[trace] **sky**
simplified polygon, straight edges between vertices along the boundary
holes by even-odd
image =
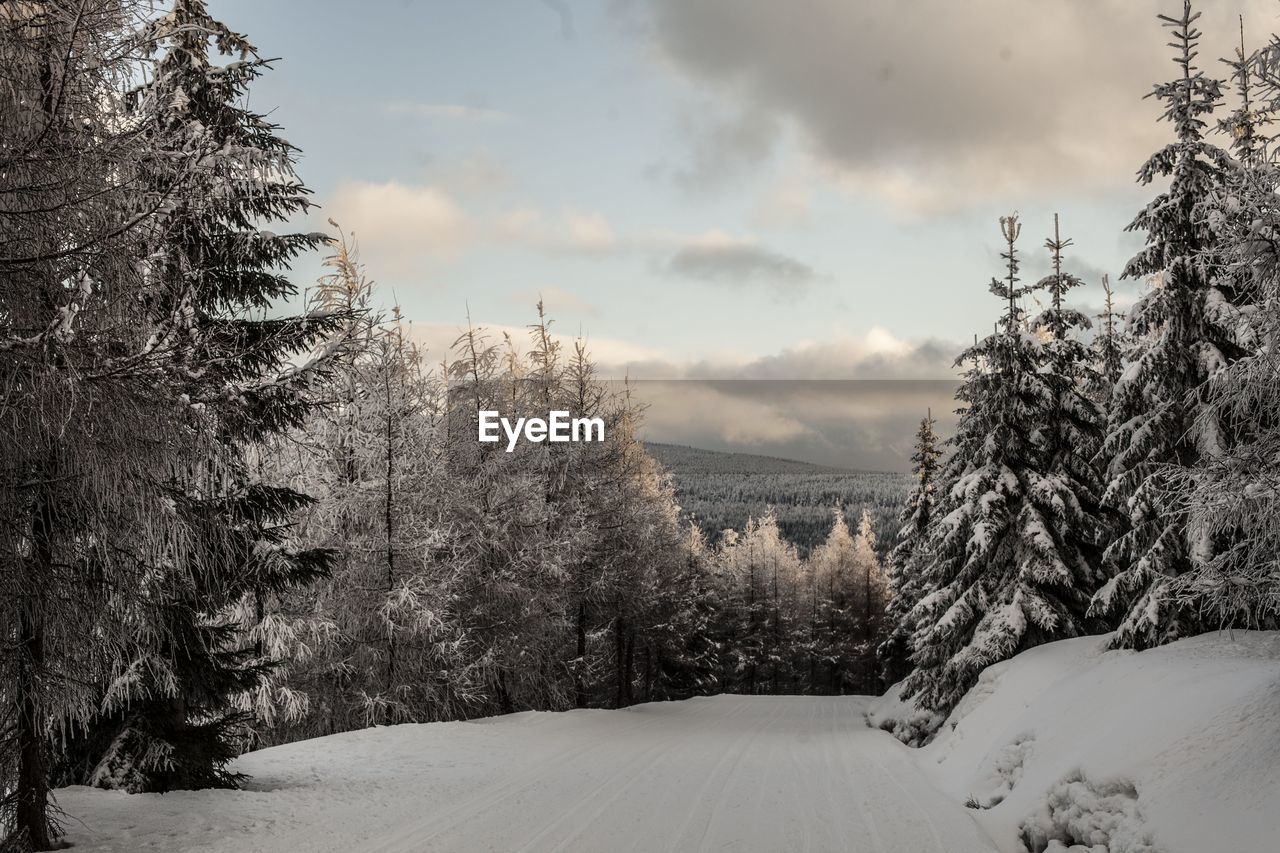
[[[1056,211],[1073,245],[1067,267],[1087,281],[1074,302],[1092,313],[1101,308],[1101,275],[1111,275],[1123,308],[1145,284],[1117,279],[1144,236],[1123,229],[1155,190],[1135,185],[1135,171],[1171,134],[1148,90],[1176,72],[1156,14],[1181,11],[1171,0],[901,0],[891,3],[838,0],[371,0],[209,0],[212,12],[278,62],[253,88],[251,105],[271,115],[301,152],[299,171],[320,206],[305,226],[330,231],[329,218],[354,235],[383,305],[398,304],[431,356],[440,357],[466,322],[522,337],[541,297],[562,335],[585,335],[606,373],[643,379],[880,380],[947,379],[959,347],[991,329],[1000,307],[986,285],[1000,271],[998,217],[1016,210],[1022,217],[1025,278],[1048,272],[1047,238]],[[819,453],[808,421],[789,439],[762,424],[792,412],[771,392],[752,406],[728,407],[715,395],[661,402],[721,445],[824,462],[902,468],[920,399],[904,402],[893,445],[875,455],[833,437]],[[1280,7],[1268,0],[1204,1],[1202,65],[1216,75],[1240,38],[1240,13],[1252,46],[1279,28]],[[318,257],[295,269],[304,283],[320,273]]]

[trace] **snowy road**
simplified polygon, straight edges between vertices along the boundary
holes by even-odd
[[[491,850],[528,851],[874,851],[878,853],[964,853],[992,850],[963,808],[929,788],[902,748],[882,733],[864,727],[861,699],[810,697],[723,697],[692,702],[650,705],[597,720],[573,745],[555,757],[517,773],[427,819],[408,823],[377,839],[368,849],[383,852]]]
[[[151,799],[157,808],[138,808],[140,798],[79,789],[63,791],[62,804],[75,815],[81,802],[101,821],[97,832],[73,832],[77,845],[100,850],[364,850],[385,853],[495,851],[866,851],[872,853],[986,853],[994,849],[963,806],[932,788],[913,762],[913,753],[863,722],[864,697],[724,697],[640,706],[629,710],[516,715],[482,721],[372,730],[287,746],[244,757],[239,768],[255,775],[249,791],[173,794]],[[102,813],[113,803],[137,812],[127,840],[107,837],[123,816]]]

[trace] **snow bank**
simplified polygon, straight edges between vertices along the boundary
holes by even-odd
[[[1142,653],[1102,650],[1104,638],[1088,637],[1045,645],[989,668],[945,723],[936,740],[919,750],[920,764],[942,790],[976,809],[978,819],[1004,851],[1034,850],[1080,850],[1113,853],[1255,853],[1280,847],[1280,631],[1203,635]],[[877,727],[910,731],[913,707],[898,698],[896,688],[869,708],[868,719]]]

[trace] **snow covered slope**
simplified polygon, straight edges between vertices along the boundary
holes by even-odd
[[[1280,850],[1280,632],[1195,637],[1148,653],[1101,652],[1102,637],[1083,638],[1040,647],[989,669],[929,746],[911,750],[864,722],[903,712],[900,702],[855,697],[719,697],[609,711],[519,714],[470,722],[376,728],[266,750],[241,757],[235,768],[254,776],[246,790],[134,795],[79,788],[58,791],[76,849],[90,851],[450,851],[834,851],[881,853],[978,853],[1019,851],[1024,830],[1036,849],[1105,851],[1112,853],[1261,853]]]
[[[952,797],[981,807],[974,812],[1003,851],[1019,851],[1019,829],[1026,827],[1034,848],[1049,843],[1109,843],[1109,853],[1257,853],[1280,850],[1280,632],[1240,632],[1204,635],[1145,652],[1102,652],[1102,638],[1090,637],[1044,645],[988,669],[930,745],[917,751],[922,769]],[[872,705],[870,718],[878,725],[903,712],[891,696]]]
[[[870,853],[990,853],[993,848],[967,809],[932,786],[915,766],[915,752],[865,724],[866,697],[721,697],[616,710],[520,714],[472,722],[378,728],[279,747],[244,756],[235,768],[255,775],[247,790],[131,795],[81,788],[59,791],[59,802],[74,818],[70,835],[78,851],[401,851],[579,851],[591,853],[622,851],[866,851]]]

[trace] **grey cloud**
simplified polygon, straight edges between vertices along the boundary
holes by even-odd
[[[772,154],[780,132],[779,121],[770,114],[758,109],[743,109],[734,114],[724,115],[713,107],[702,104],[698,109],[686,112],[681,121],[681,134],[687,140],[688,160],[670,170],[670,178],[680,188],[697,191],[719,189],[728,185],[742,172],[763,162]],[[660,167],[660,172],[669,170]]]
[[[962,346],[933,339],[908,345],[901,352],[858,351],[840,343],[824,343],[788,349],[776,354],[763,357],[741,368],[738,376],[765,379],[936,379],[953,375],[953,361]]]
[[[909,0],[897,3],[851,3],[846,0],[701,0],[645,0],[651,14],[651,38],[667,61],[743,113],[760,112],[793,120],[817,152],[849,174],[854,187],[882,194],[897,204],[920,207],[962,205],[983,197],[1018,196],[1037,191],[1090,192],[1128,182],[1144,156],[1169,137],[1169,129],[1156,123],[1158,105],[1142,99],[1153,81],[1174,75],[1165,34],[1153,16],[1171,5],[1151,0],[1039,3],[999,0],[978,4],[939,0]],[[1237,3],[1201,4],[1202,64],[1213,74],[1221,72],[1213,58],[1230,52],[1238,11],[1259,25],[1254,41],[1262,40],[1275,15],[1267,0],[1241,0]]]
[[[953,381],[956,375],[954,360],[963,347],[960,343],[938,340],[904,343],[886,351],[856,339],[807,343],[741,363],[731,364],[706,360],[679,362],[654,359],[639,359],[621,363],[601,363],[600,375],[616,377],[627,375],[640,379],[663,379],[800,381],[895,380]]]
[[[666,272],[683,277],[717,283],[762,283],[776,285],[804,285],[813,281],[817,276],[814,270],[805,263],[785,255],[747,243],[694,243],[681,248],[665,263]]]

